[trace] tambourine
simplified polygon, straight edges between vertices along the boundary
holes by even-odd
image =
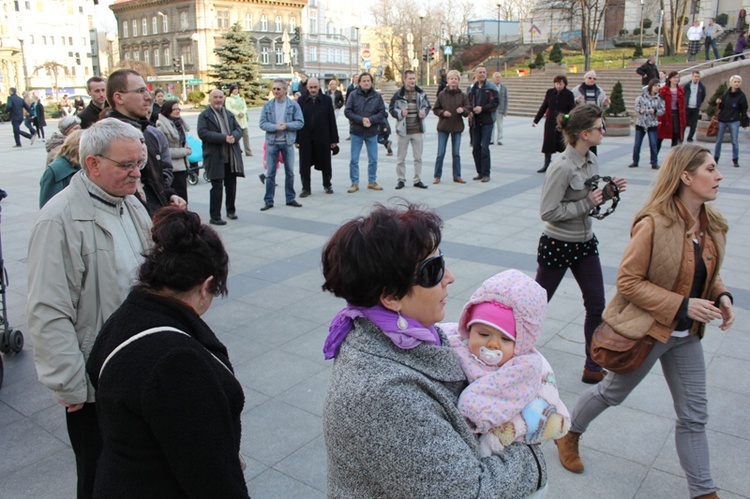
[[[619,193],[619,188],[611,176],[603,176],[595,175],[585,181],[585,185],[591,190],[597,189],[600,181],[605,182],[602,190],[605,198],[609,198],[608,201],[611,201],[611,205],[602,213],[602,207],[604,203],[593,208],[588,214],[590,216],[599,220],[602,220],[614,212],[620,200]]]

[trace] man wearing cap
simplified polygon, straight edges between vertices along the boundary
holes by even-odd
[[[46,165],[47,167],[55,159],[64,142],[66,137],[74,131],[81,128],[81,119],[77,116],[67,116],[59,120],[58,125],[59,132],[55,132],[45,143],[45,147],[47,152]]]
[[[299,97],[298,104],[302,112],[304,120],[304,126],[297,132],[296,144],[299,149],[300,174],[302,183],[301,198],[311,195],[311,168],[314,164],[315,169],[321,171],[323,187],[326,194],[333,194],[331,182],[332,173],[331,164],[331,150],[337,150],[339,139],[334,108],[331,97],[323,94],[320,90],[320,84],[318,78],[312,77],[307,80],[307,92]]]
[[[99,120],[99,116],[102,110],[108,106],[106,98],[106,80],[99,76],[92,76],[87,82],[87,92],[91,99],[89,105],[77,116],[80,118],[81,128],[85,130]]]
[[[610,100],[606,95],[605,91],[601,87],[596,84],[597,75],[594,70],[587,72],[584,76],[584,82],[573,89],[573,94],[575,99],[576,105],[588,104],[598,106],[604,110],[610,105]],[[590,149],[595,155],[597,152],[597,147],[593,145]]]

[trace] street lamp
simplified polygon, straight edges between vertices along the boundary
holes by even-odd
[[[640,12],[640,39],[639,44],[642,49],[643,45],[643,29],[644,18],[643,14],[644,6],[644,0],[640,0],[641,11]]]
[[[498,8],[497,13],[497,48],[498,46],[496,57],[496,71],[499,72],[500,70],[500,17],[501,11],[500,11],[503,1],[501,0],[497,0],[496,4]]]
[[[24,78],[25,91],[30,90],[30,81],[27,68],[27,63],[25,55],[25,51],[24,47],[25,35],[21,32],[16,33],[16,37],[20,44],[22,63]]]
[[[420,20],[420,53],[424,57],[426,56],[423,38],[423,25],[424,19],[428,13],[423,9],[418,10],[418,16]],[[424,85],[424,64],[420,64],[420,85]]]

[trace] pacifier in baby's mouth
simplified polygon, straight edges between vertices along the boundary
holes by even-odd
[[[493,350],[483,346],[479,350],[479,357],[474,357],[489,366],[495,366],[499,365],[503,358],[503,354],[501,350]]]

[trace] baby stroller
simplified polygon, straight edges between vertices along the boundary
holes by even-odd
[[[186,135],[187,145],[191,148],[192,152],[187,158],[189,166],[188,167],[188,183],[191,185],[195,185],[198,183],[200,175],[202,156],[202,142],[198,139],[190,135]],[[208,181],[204,170],[204,180]]]
[[[2,255],[2,242],[0,238],[0,292],[1,298],[0,303],[2,307],[0,320],[2,320],[2,332],[0,332],[0,352],[5,353],[16,353],[21,351],[23,347],[24,341],[22,333],[18,330],[13,330],[9,325],[7,314],[6,297],[6,288],[8,281],[7,271],[4,266],[4,261]],[[0,388],[2,385],[4,372],[2,356],[0,359]],[[0,205],[0,214],[3,208]]]

